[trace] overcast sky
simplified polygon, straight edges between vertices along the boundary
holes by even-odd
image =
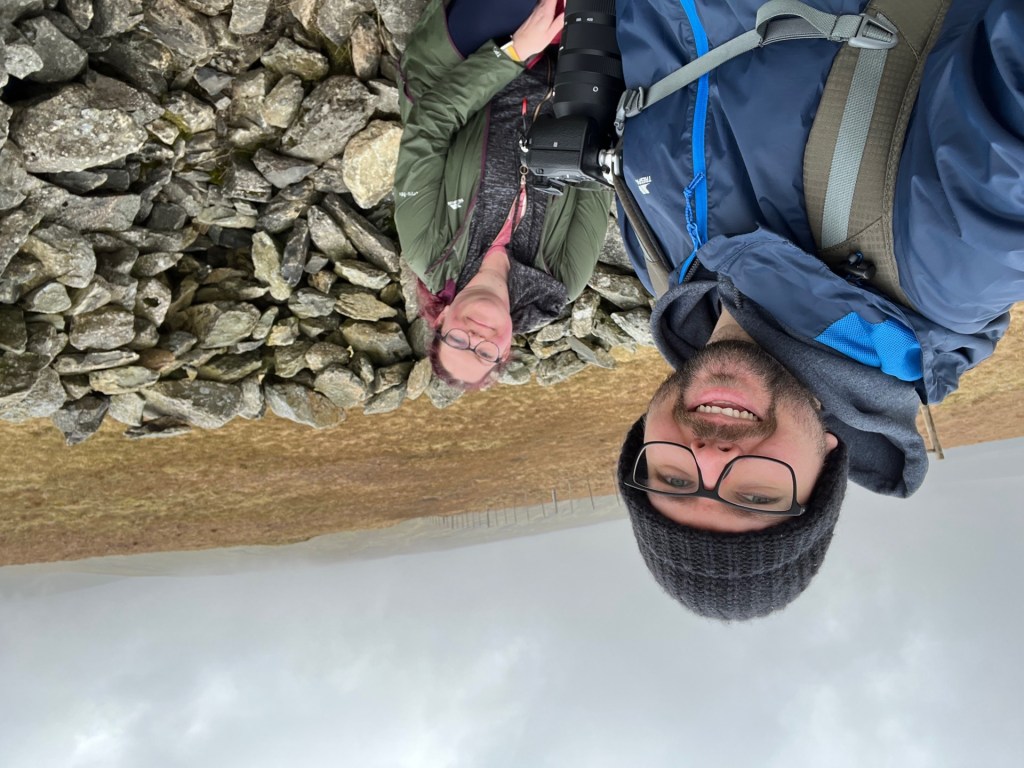
[[[1024,439],[950,451],[912,501],[895,501],[852,492],[825,565],[807,593],[783,614],[731,627],[694,618],[661,593],[643,566],[625,520],[481,545],[410,555],[326,563],[285,548],[253,555],[238,569],[238,553],[223,553],[222,575],[103,576],[57,566],[0,568],[0,766],[7,768],[209,768],[307,766],[508,768],[634,766],[992,767],[1024,765],[1024,478]],[[207,567],[221,554],[175,555],[181,574],[201,557]]]

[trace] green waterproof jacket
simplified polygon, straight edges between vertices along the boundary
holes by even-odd
[[[465,59],[449,41],[443,0],[432,0],[415,31],[401,61],[400,103],[404,127],[395,179],[395,220],[405,261],[434,294],[442,290],[449,279],[457,280],[466,262],[469,233],[484,162],[489,101],[524,70],[491,40]],[[589,280],[605,237],[611,198],[611,192],[569,188],[563,196],[553,198],[547,206],[540,246],[532,264],[565,284],[570,300],[578,297]]]

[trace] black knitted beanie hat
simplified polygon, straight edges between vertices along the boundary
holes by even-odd
[[[741,620],[765,616],[786,606],[804,591],[818,570],[828,549],[847,485],[848,469],[847,449],[842,442],[828,454],[804,513],[764,530],[745,533],[720,533],[685,526],[663,516],[651,505],[646,492],[626,486],[644,439],[643,417],[634,424],[624,442],[618,466],[619,490],[627,506],[640,553],[657,581],[668,594],[698,615],[725,620]]]

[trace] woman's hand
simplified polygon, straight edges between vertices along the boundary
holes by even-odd
[[[525,61],[531,57],[542,52],[547,47],[562,28],[564,20],[564,12],[556,13],[557,0],[540,0],[529,16],[512,36],[513,47],[521,60]]]

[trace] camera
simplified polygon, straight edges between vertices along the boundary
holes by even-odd
[[[594,181],[611,184],[609,173],[617,171],[616,153],[612,150],[614,117],[620,97],[625,88],[621,60],[615,32],[615,0],[566,0],[565,19],[554,79],[553,117],[542,117],[535,121],[521,147],[524,164],[541,182],[538,188],[558,195],[566,184],[578,184]]]

